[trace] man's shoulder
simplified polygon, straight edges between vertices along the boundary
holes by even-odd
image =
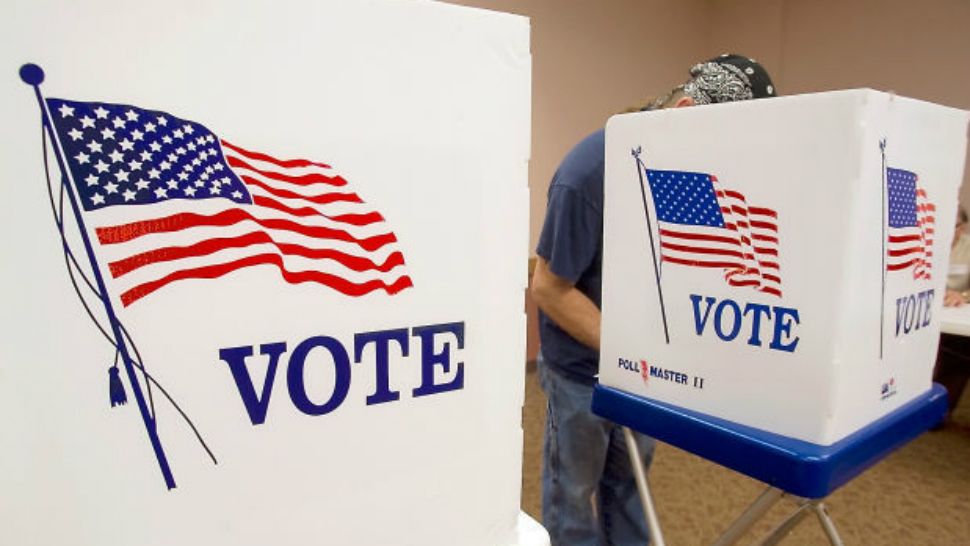
[[[602,128],[587,136],[572,148],[560,165],[552,182],[552,187],[564,188],[587,193],[591,190],[602,192],[602,186],[605,157],[605,133]]]

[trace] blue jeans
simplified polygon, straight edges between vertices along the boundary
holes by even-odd
[[[545,435],[542,486],[542,522],[549,532],[553,546],[644,546],[648,541],[648,531],[621,427],[591,413],[592,387],[573,380],[544,364],[540,355],[538,365],[541,385],[548,398],[547,421]],[[635,433],[644,464],[648,466],[653,458],[654,439]]]

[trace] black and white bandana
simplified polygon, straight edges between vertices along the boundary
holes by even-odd
[[[776,96],[774,87],[765,69],[752,59],[737,55],[726,54],[719,57],[695,65],[690,69],[691,79],[683,85],[683,92],[694,100],[695,104],[711,104]]]

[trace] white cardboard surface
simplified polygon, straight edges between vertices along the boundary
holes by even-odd
[[[612,117],[607,128],[603,327],[600,382],[623,390],[798,439],[829,445],[928,390],[938,341],[940,309],[966,144],[967,112],[868,90],[852,90]],[[781,279],[764,285],[779,288],[780,296],[749,286],[732,286],[725,280],[729,269],[658,261],[670,342],[666,342],[644,206],[646,202],[658,258],[663,244],[693,245],[697,241],[667,236],[658,232],[658,212],[646,169],[712,174],[722,190],[742,193],[749,207],[774,210],[774,218],[729,211],[724,222],[764,222],[775,223],[777,242],[754,241],[767,251],[757,257],[778,266],[761,268]],[[913,268],[886,272],[883,295],[883,170],[880,140],[885,138],[887,167],[913,172],[935,210],[935,235],[925,257],[931,263],[931,279],[914,279]],[[919,294],[932,290],[937,296],[921,307]],[[920,309],[907,315],[906,301],[910,295]],[[740,231],[721,234],[737,240]],[[897,332],[897,300],[902,318]],[[637,169],[643,169],[644,194]],[[631,152],[638,149],[641,167]],[[917,328],[911,317],[922,316]],[[719,207],[731,204],[721,197]]]
[[[236,544],[480,545],[513,544],[519,509],[525,320],[522,305],[527,244],[530,65],[528,21],[519,17],[428,2],[370,0],[316,2],[7,2],[0,27],[2,190],[0,221],[2,227],[0,405],[0,519],[4,544]],[[44,185],[39,108],[32,91],[16,75],[24,62],[39,63],[47,73],[41,90],[49,97],[134,105],[200,123],[228,141],[281,158],[305,158],[330,164],[392,228],[414,286],[392,296],[378,290],[355,299],[313,283],[288,284],[273,266],[250,267],[214,280],[186,280],[167,286],[119,311],[148,366],[193,420],[219,460],[215,467],[175,411],[155,391],[158,431],[178,487],[167,490],[126,378],[128,405],[109,408],[108,374],[115,352],[89,321],[71,287]],[[351,358],[349,393],[340,405],[325,415],[306,415],[288,393],[287,366],[294,347],[316,335],[339,340]],[[286,342],[263,424],[252,424],[220,349]],[[355,334],[405,328],[408,353],[392,342],[388,382],[400,400],[367,405],[379,382],[373,344],[355,361]],[[304,378],[310,402],[321,405],[335,389],[334,361],[319,347],[307,356]],[[463,373],[463,388],[426,396],[413,395],[422,380],[422,353],[447,354],[451,366],[431,365],[433,382],[446,385]],[[424,351],[413,327],[463,323],[463,341],[453,334],[437,335]],[[257,393],[265,378],[268,357],[246,360]]]

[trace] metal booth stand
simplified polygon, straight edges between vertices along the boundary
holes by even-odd
[[[730,526],[715,542],[713,546],[727,546],[735,543],[783,497],[794,498],[799,506],[760,541],[762,545],[778,544],[810,513],[815,513],[832,546],[842,546],[842,542],[824,504],[827,496],[900,447],[940,422],[947,410],[947,392],[940,384],[934,384],[928,392],[875,422],[830,446],[821,446],[744,426],[600,385],[595,386],[592,411],[623,426],[628,447],[651,536],[651,545],[664,546],[664,540],[644,469],[630,429],[647,435],[766,483],[767,488]]]

